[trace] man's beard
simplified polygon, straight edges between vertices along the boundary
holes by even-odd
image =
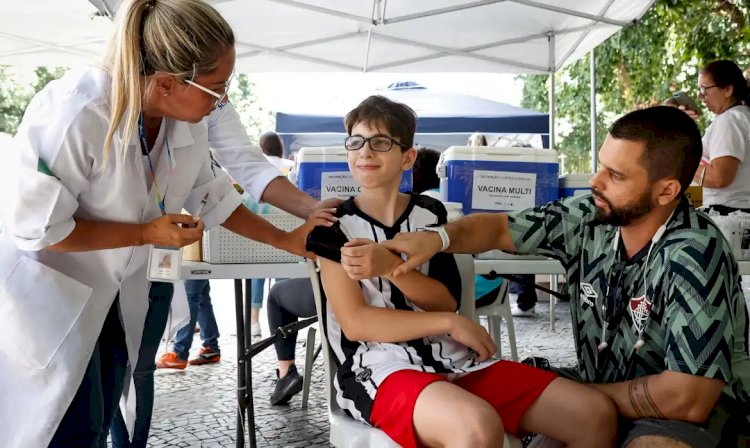
[[[616,207],[598,191],[591,189],[594,196],[607,203],[609,210],[608,215],[604,208],[596,206],[595,222],[599,224],[604,224],[616,226],[627,226],[638,220],[649,213],[653,208],[650,189],[645,192],[634,201],[622,207]]]

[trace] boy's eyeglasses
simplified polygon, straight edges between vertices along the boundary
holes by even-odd
[[[347,137],[344,143],[346,150],[351,151],[359,150],[364,147],[365,143],[369,143],[370,148],[374,151],[381,152],[387,152],[391,150],[393,143],[407,150],[409,147],[388,136],[378,135],[367,138],[360,135],[353,135],[348,137]]]
[[[230,85],[234,75],[232,75],[229,80],[225,84],[223,93],[219,93],[190,80],[185,80],[185,83],[195,87],[212,96],[217,99],[212,107],[212,109],[222,106],[226,104],[228,100],[228,93]]]
[[[605,299],[606,301],[603,307],[603,317],[607,323],[614,322],[621,317],[622,312],[624,311],[625,305],[624,276],[626,261],[615,262],[610,271]]]

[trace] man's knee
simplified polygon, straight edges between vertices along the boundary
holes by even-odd
[[[625,448],[691,448],[690,446],[680,441],[664,436],[638,436],[625,446]]]

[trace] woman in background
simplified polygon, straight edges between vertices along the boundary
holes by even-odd
[[[748,90],[748,83],[739,67],[731,60],[718,60],[705,65],[700,71],[698,81],[700,98],[703,103],[716,117],[706,131],[703,138],[703,163],[697,170],[695,180],[703,183],[703,203],[722,214],[727,214],[739,209],[750,213],[750,112]],[[696,114],[691,111],[685,110],[691,117],[696,118]]]

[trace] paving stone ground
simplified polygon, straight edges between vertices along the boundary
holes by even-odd
[[[202,366],[189,366],[183,371],[156,371],[156,400],[149,447],[226,447],[235,445],[236,399],[236,335],[233,296],[233,282],[228,280],[211,281],[211,294],[221,334],[222,361],[217,364]],[[253,359],[253,386],[258,447],[289,447],[328,446],[328,424],[326,412],[323,364],[320,356],[315,362],[308,409],[300,409],[301,393],[285,406],[270,406],[269,398],[274,386],[276,361],[274,348],[270,347]],[[570,365],[575,359],[569,310],[566,303],[557,304],[556,332],[550,332],[548,300],[540,293],[542,300],[537,306],[536,318],[514,318],[516,336],[520,359],[530,356],[544,356],[555,365]],[[297,346],[297,361],[299,372],[303,372],[305,361],[304,338],[299,338]],[[503,356],[509,359],[510,353],[503,323]],[[264,313],[261,317],[264,338],[268,335],[267,320]],[[191,355],[195,355],[200,346],[200,338],[196,335]]]

